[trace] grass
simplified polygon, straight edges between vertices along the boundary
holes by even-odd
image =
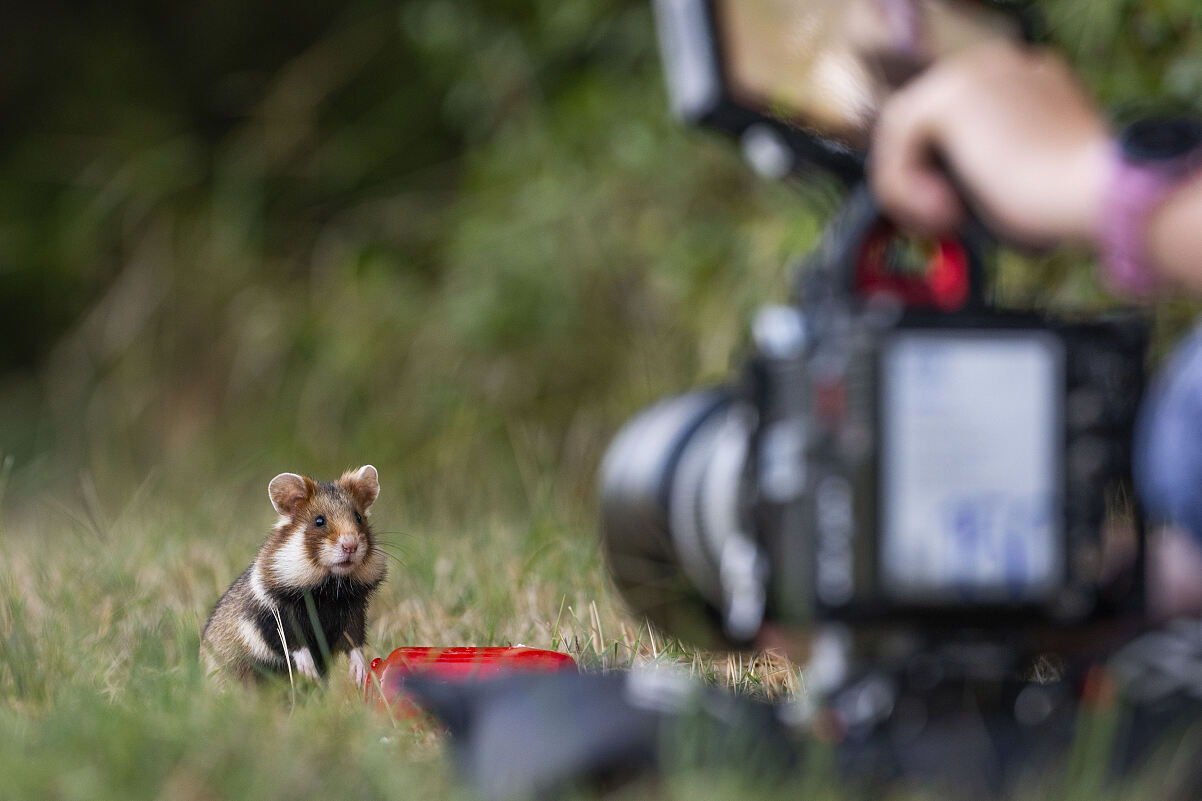
[[[148,491],[119,511],[36,503],[6,519],[0,532],[0,700],[0,775],[5,776],[3,798],[166,798],[445,797],[456,792],[439,738],[365,709],[339,661],[324,689],[299,681],[293,694],[285,681],[259,691],[220,691],[204,677],[196,657],[200,630],[215,599],[251,559],[273,517],[265,496],[234,486],[211,488],[192,505],[161,502]],[[399,645],[528,645],[569,651],[585,669],[603,670],[647,662],[670,662],[704,679],[779,697],[796,689],[797,673],[788,663],[768,657],[722,656],[693,652],[639,625],[618,607],[607,585],[592,532],[580,523],[491,519],[465,526],[411,518],[390,497],[383,465],[384,490],[373,516],[390,561],[390,576],[372,605],[368,655],[383,655]]]
[[[219,689],[205,677],[197,659],[200,628],[217,596],[251,559],[272,517],[265,494],[233,484],[210,488],[191,502],[162,500],[149,489],[117,511],[102,504],[77,508],[44,502],[17,506],[0,527],[0,743],[4,799],[465,798],[442,738],[426,728],[367,709],[346,674],[345,660],[335,663],[327,686],[283,680],[256,690]],[[390,558],[390,576],[372,605],[368,657],[405,645],[527,645],[567,651],[588,671],[620,669],[647,663],[668,664],[704,680],[759,697],[786,699],[805,691],[797,666],[773,654],[715,654],[691,649],[642,625],[625,613],[610,591],[590,524],[544,510],[527,518],[483,518],[472,524],[407,514],[389,488],[387,468],[380,465],[384,490],[372,516]],[[617,793],[617,798],[724,799],[754,791],[757,798],[846,798],[819,748],[797,782],[765,787],[744,774],[675,772],[653,787],[641,783]],[[1155,798],[1156,781],[1112,787],[1103,777],[1114,716],[1102,716],[1086,724],[1069,765],[1071,784],[1050,780],[1023,799],[1061,798],[1088,787],[1090,798]],[[900,790],[891,797],[916,798]]]

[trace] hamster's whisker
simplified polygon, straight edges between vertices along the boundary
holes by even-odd
[[[381,555],[394,560],[399,566],[406,566],[406,562],[396,555],[376,546],[372,550],[378,551]]]
[[[408,554],[412,552],[412,548],[396,543],[377,539],[375,545],[383,549],[386,548],[394,550],[403,554]]]
[[[373,531],[373,536],[386,542],[397,544],[391,537],[400,537],[407,541],[411,541],[413,537],[412,533],[400,531]]]

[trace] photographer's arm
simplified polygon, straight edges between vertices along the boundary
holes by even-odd
[[[875,130],[870,170],[873,186],[884,207],[898,220],[919,230],[943,234],[955,228],[965,215],[962,195],[995,230],[1014,240],[1038,245],[1069,241],[1097,244],[1108,181],[1114,168],[1113,143],[1103,119],[1061,58],[1047,51],[1006,45],[985,48],[936,65],[896,94],[885,107]],[[1202,176],[1197,176],[1178,187],[1152,215],[1147,231],[1148,261],[1165,279],[1202,288]]]

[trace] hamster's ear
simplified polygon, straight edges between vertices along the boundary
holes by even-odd
[[[377,470],[372,465],[366,465],[356,470],[347,471],[341,478],[338,483],[352,495],[365,511],[372,505],[378,496],[380,487]]]
[[[289,518],[293,517],[300,507],[313,497],[316,487],[312,480],[294,473],[282,473],[273,478],[269,485],[269,496],[276,511],[281,515]]]

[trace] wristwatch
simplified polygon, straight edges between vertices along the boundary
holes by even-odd
[[[1156,287],[1160,281],[1149,266],[1147,235],[1151,214],[1174,189],[1195,173],[1202,164],[1202,122],[1184,118],[1149,118],[1135,122],[1123,130],[1117,140],[1112,172],[1106,188],[1099,239],[1105,276],[1111,288],[1130,294],[1146,294]]]

